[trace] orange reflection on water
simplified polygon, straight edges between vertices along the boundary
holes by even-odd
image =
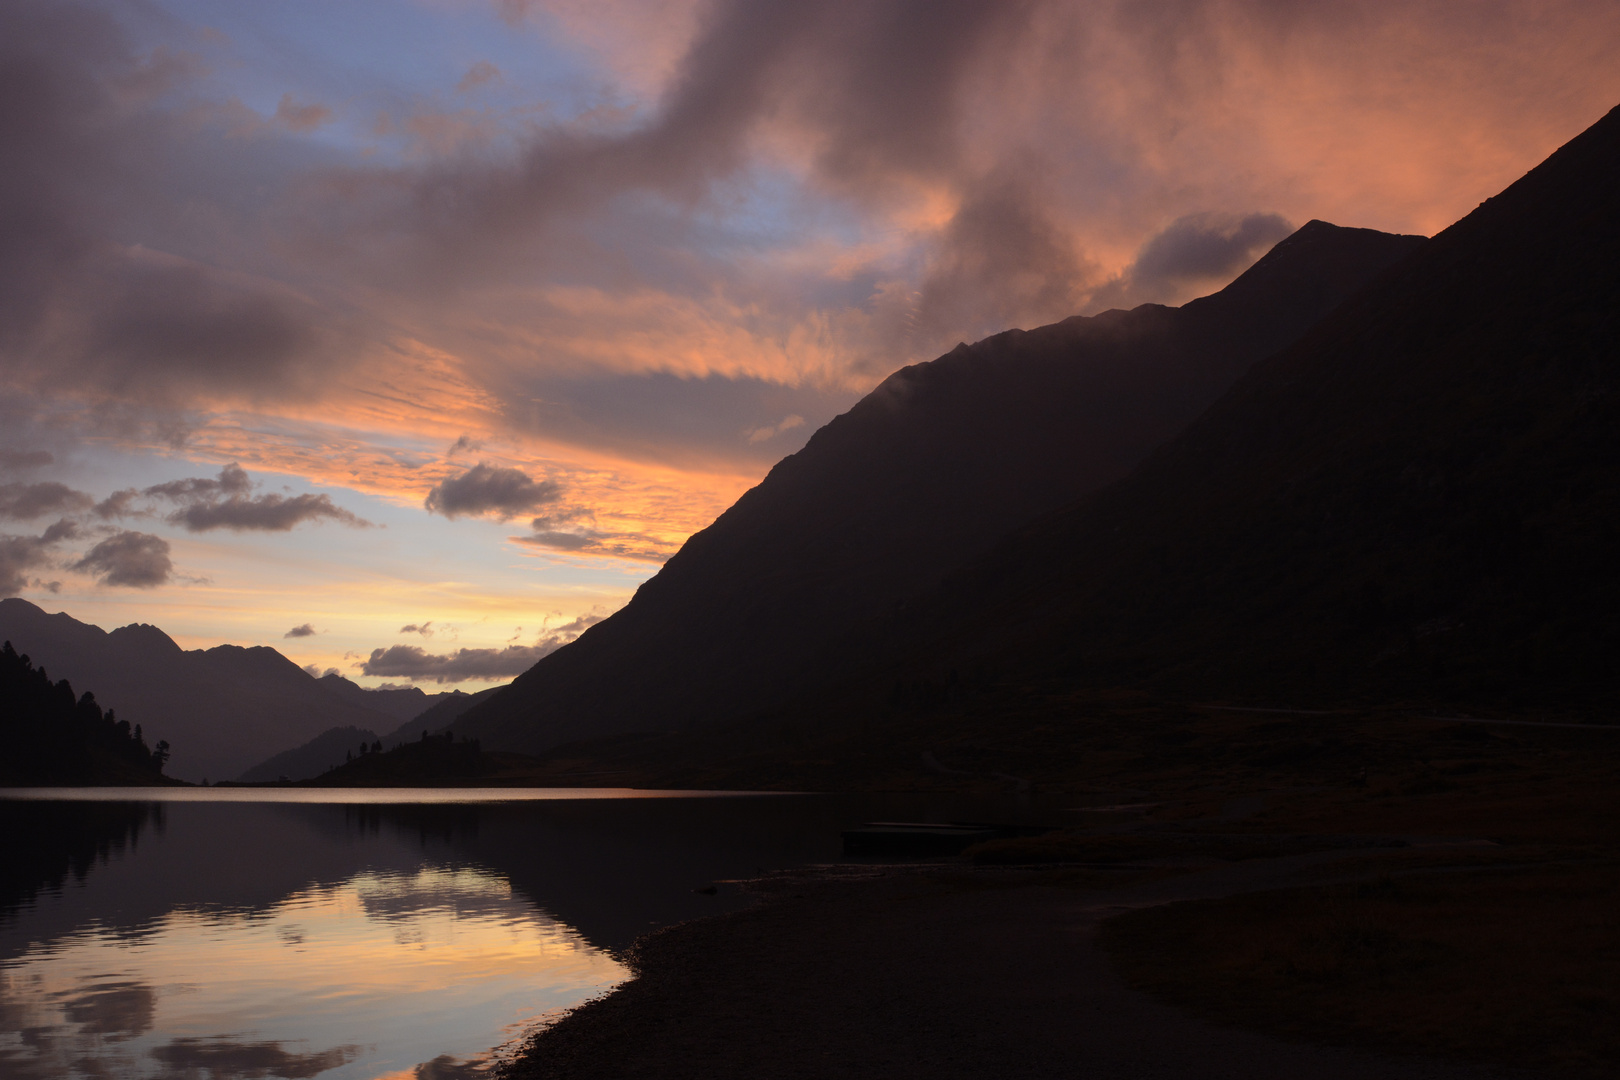
[[[540,1019],[601,992],[627,977],[625,967],[514,893],[505,879],[478,869],[430,868],[409,874],[362,873],[336,885],[312,885],[265,910],[183,909],[173,911],[138,933],[113,934],[98,926],[35,947],[0,967],[0,1074],[19,1080],[100,1075],[320,1076],[336,1080],[364,1080],[413,1074],[417,1064],[437,1062],[437,1075],[482,1076],[488,1049],[513,1039]]]

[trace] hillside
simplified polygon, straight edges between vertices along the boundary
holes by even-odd
[[[296,781],[317,776],[343,763],[346,756],[356,753],[362,745],[370,746],[379,739],[374,731],[347,726],[328,729],[307,742],[278,754],[242,772],[236,779],[244,783],[274,782],[281,778]]]
[[[149,743],[164,739],[173,746],[168,773],[188,780],[229,778],[330,728],[350,726],[376,731],[390,730],[399,723],[393,717],[329,693],[319,682],[273,648],[223,645],[207,650],[183,650],[155,625],[135,624],[108,632],[62,613],[49,614],[25,600],[0,599],[0,634],[57,678],[95,688],[98,700],[115,709],[120,718],[142,726]]]
[[[9,640],[0,645],[0,742],[7,750],[0,758],[0,786],[34,786],[103,784],[145,785],[165,783],[162,771],[170,748],[165,741],[149,747],[140,728],[117,718],[114,710],[103,711],[90,691],[77,697],[67,679],[53,681],[45,668],[34,665],[31,657],[16,652]]]
[[[1308,702],[1410,700],[1448,707],[1607,711],[1615,702],[1614,656],[1620,639],[1620,188],[1619,109],[1412,255],[1288,350],[1258,366],[1209,412],[1126,481],[1017,535],[900,617],[872,626],[860,645],[879,684],[943,679],[950,668],[987,681],[1144,685],[1181,696],[1226,694],[1252,701]]]
[[[1285,346],[1346,297],[1423,241],[1312,221],[1220,292],[1175,309],[1152,304],[1000,335],[898,372],[781,463],[711,526],[695,535],[623,610],[540,662],[494,699],[467,712],[454,729],[491,747],[532,752],[572,739],[641,730],[668,730],[781,705],[820,688],[828,674],[816,661],[857,623],[886,614],[1017,526],[1120,478],[1227,389],[1254,361]]]
[[[418,739],[424,734],[438,734],[450,726],[462,715],[476,705],[486,701],[503,690],[505,686],[496,686],[470,694],[457,690],[431,695],[432,704],[381,738],[386,748],[391,748],[402,742]]]
[[[381,699],[378,705],[394,715],[415,704],[418,697],[430,703],[385,735],[351,726],[331,728],[303,744],[280,753],[244,771],[237,778],[240,782],[254,783],[274,781],[284,776],[293,781],[316,777],[339,765],[363,743],[381,742],[385,750],[418,739],[425,733],[439,734],[471,706],[503,688],[494,687],[471,695],[457,690],[427,696],[415,687],[404,690],[366,690],[339,676],[328,675],[318,680],[321,687],[331,690],[336,683],[348,699],[364,701],[372,694]]]
[[[370,689],[362,687],[341,675],[330,672],[317,680],[320,687],[354,705],[381,713],[400,723],[408,722],[435,705],[463,695],[456,691],[428,694],[416,686]]]

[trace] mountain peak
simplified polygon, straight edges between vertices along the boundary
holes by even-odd
[[[160,650],[166,652],[184,652],[177,643],[159,628],[153,625],[141,623],[135,623],[114,629],[107,635],[115,643],[121,646]]]
[[[680,725],[775,708],[827,679],[821,659],[854,625],[889,612],[1008,531],[1118,479],[1213,401],[1257,360],[1288,344],[1344,298],[1423,241],[1322,224],[1297,233],[1292,247],[1215,295],[1175,308],[1151,305],[998,334],[897,372],[782,462],[713,524],[691,537],[625,608],[540,662],[502,693],[471,709],[457,727],[493,748],[533,751],[572,738]]]

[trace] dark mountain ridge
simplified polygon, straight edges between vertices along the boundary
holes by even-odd
[[[237,779],[246,783],[272,782],[284,776],[293,781],[316,777],[340,764],[363,743],[381,742],[385,751],[418,739],[425,733],[438,734],[474,704],[500,691],[504,687],[494,687],[472,694],[456,690],[428,695],[414,687],[407,690],[366,690],[336,675],[327,675],[318,680],[321,687],[331,690],[335,683],[351,689],[340,691],[347,697],[376,695],[382,698],[380,706],[393,710],[412,705],[416,696],[432,702],[385,735],[351,726],[328,729],[307,742],[283,752],[244,771]]]
[[[858,647],[879,679],[937,678],[949,667],[1017,680],[1099,685],[1135,683],[1178,693],[1303,702],[1414,700],[1454,707],[1608,709],[1618,697],[1613,658],[1620,647],[1620,160],[1619,108],[1503,192],[1424,245],[1284,352],[1258,365],[1208,412],[1122,483],[1050,516],[1006,541],[903,615],[869,626]]]
[[[458,696],[459,692],[454,691],[429,694],[416,686],[369,689],[361,686],[339,674],[328,673],[317,680],[321,687],[355,705],[385,714],[399,723],[408,722],[438,703]]]
[[[293,782],[317,776],[341,764],[362,746],[370,747],[380,738],[374,731],[349,726],[328,729],[307,742],[276,755],[244,771],[235,780],[244,783],[269,783],[284,778]]]
[[[135,624],[108,631],[76,620],[65,613],[49,614],[25,600],[0,599],[0,634],[52,673],[76,685],[94,687],[100,702],[115,709],[119,718],[142,726],[149,743],[163,738],[172,745],[169,774],[187,779],[229,778],[283,750],[302,743],[332,727],[349,726],[383,732],[398,726],[396,718],[334,694],[274,648],[222,645],[206,650],[184,650],[155,625]]]
[[[140,727],[116,718],[114,710],[103,711],[90,691],[76,696],[68,680],[51,680],[45,668],[34,665],[28,654],[18,654],[9,640],[0,645],[0,743],[6,750],[0,761],[0,786],[80,784],[162,784],[162,771],[169,749],[165,742],[149,748]]]
[[[711,526],[694,535],[624,609],[549,657],[457,722],[455,730],[495,748],[533,751],[573,739],[639,730],[665,730],[781,705],[818,688],[828,674],[817,662],[856,624],[888,612],[1023,523],[1122,477],[1152,449],[1181,429],[1258,359],[1282,347],[1422,240],[1311,222],[1276,247],[1224,290],[1178,308],[1150,305],[999,335],[899,371],[783,461]]]

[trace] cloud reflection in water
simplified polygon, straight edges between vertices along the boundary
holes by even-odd
[[[487,1048],[515,1037],[540,1017],[594,995],[626,977],[625,968],[513,892],[507,880],[483,870],[437,868],[408,873],[361,873],[337,885],[313,885],[265,909],[177,908],[134,941],[96,926],[34,947],[0,967],[0,1074],[19,1080],[94,1076],[243,1078],[320,1076],[329,1080],[368,1080],[388,1076],[478,1076]]]

